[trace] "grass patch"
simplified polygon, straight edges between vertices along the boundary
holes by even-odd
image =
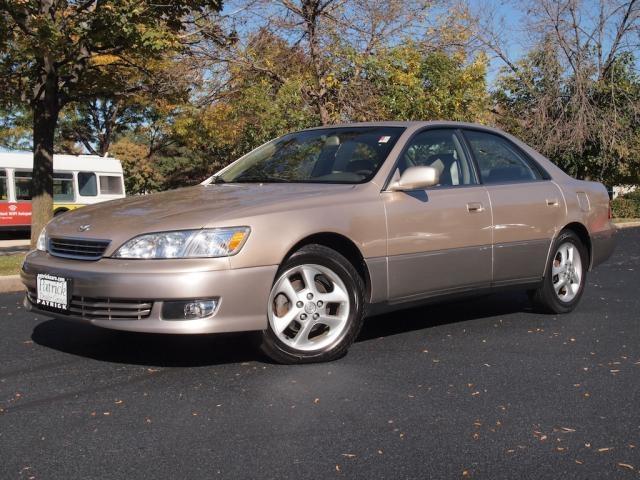
[[[12,255],[0,255],[0,276],[13,275],[19,274],[21,266],[25,256],[24,254],[16,254]]]

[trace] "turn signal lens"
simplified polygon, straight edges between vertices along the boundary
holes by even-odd
[[[232,252],[236,250],[243,242],[247,234],[247,233],[246,229],[245,231],[238,231],[234,233],[229,241],[228,246],[229,250]]]

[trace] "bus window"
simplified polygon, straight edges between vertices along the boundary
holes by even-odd
[[[15,183],[15,195],[17,201],[27,201],[31,200],[31,191],[32,175],[32,171],[14,171]]]
[[[77,176],[78,180],[78,186],[79,192],[81,196],[97,196],[97,186],[96,175],[91,172],[79,172]]]
[[[115,194],[120,195],[123,193],[122,180],[120,176],[112,176],[100,175],[100,194]]]
[[[54,201],[63,202],[74,202],[73,181],[73,175],[70,173],[62,173],[54,172],[53,181],[53,189]]]
[[[2,169],[1,171],[0,169],[0,201],[4,200],[5,202],[8,198],[7,193],[7,179],[6,170]]]

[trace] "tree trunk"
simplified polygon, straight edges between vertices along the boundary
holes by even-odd
[[[331,119],[323,98],[318,98],[316,104],[317,102],[317,106],[321,121],[323,126],[329,125],[331,121]]]
[[[43,98],[35,102],[33,106],[33,154],[34,158],[32,182],[32,212],[31,235],[31,247],[35,248],[38,237],[42,229],[52,217],[53,209],[53,156],[55,131],[59,114],[57,94],[48,89]]]

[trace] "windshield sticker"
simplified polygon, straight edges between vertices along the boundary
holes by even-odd
[[[392,138],[389,136],[382,136],[378,141],[378,143],[387,143]]]

